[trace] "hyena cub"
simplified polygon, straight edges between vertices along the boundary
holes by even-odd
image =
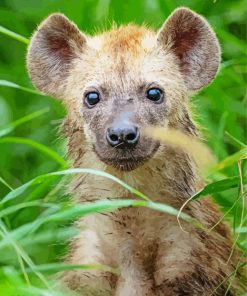
[[[199,90],[209,84],[216,75],[220,61],[220,49],[218,41],[208,22],[202,17],[186,8],[180,8],[174,11],[157,33],[147,28],[133,25],[121,26],[95,36],[89,36],[80,32],[76,25],[60,14],[53,14],[43,21],[32,37],[27,56],[28,71],[35,86],[46,94],[62,99],[67,109],[67,116],[64,125],[68,139],[68,151],[74,167],[89,167],[109,172],[137,188],[155,201],[166,203],[178,208],[192,195],[203,187],[196,165],[190,156],[181,150],[145,137],[141,128],[151,125],[177,129],[193,137],[197,137],[197,131],[190,114],[188,97],[190,92]],[[63,274],[62,284],[82,295],[150,296],[167,295],[236,295],[235,288],[237,284],[231,277],[237,266],[238,257],[235,251],[231,257],[231,241],[228,229],[221,223],[211,232],[204,231],[188,223],[184,223],[185,232],[180,229],[175,217],[143,208],[125,208],[111,213],[91,215],[80,221],[81,233],[72,243],[68,262],[84,264],[102,264],[119,268],[119,275],[103,271],[68,271]],[[71,181],[71,191],[79,203],[89,202],[98,199],[132,198],[132,195],[119,185],[99,177],[90,175],[79,175]],[[211,228],[219,219],[219,212],[207,197],[189,204],[186,210],[188,214],[197,219],[206,227]]]

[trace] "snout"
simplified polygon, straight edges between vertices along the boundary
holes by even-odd
[[[109,145],[113,147],[120,148],[124,148],[128,147],[130,148],[135,146],[138,142],[140,137],[140,133],[138,127],[130,124],[129,125],[117,126],[113,126],[107,129],[106,138]]]
[[[94,146],[94,150],[99,158],[106,164],[123,171],[130,171],[135,169],[151,158],[158,149],[159,143],[148,138],[142,133],[142,129],[144,126],[144,122],[137,117],[135,113],[127,112],[116,112],[114,119],[108,118],[107,122],[96,131],[96,142]]]

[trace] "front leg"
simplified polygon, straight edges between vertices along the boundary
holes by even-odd
[[[232,296],[237,295],[232,291],[232,287],[228,289],[228,284],[225,284],[224,280],[219,277],[212,278],[208,277],[206,270],[199,270],[198,271],[196,267],[194,270],[187,274],[177,275],[177,277],[171,280],[165,280],[158,286],[156,286],[155,293],[156,296],[164,296],[168,295],[171,296],[208,296],[210,295],[215,296]]]
[[[153,289],[153,281],[151,269],[147,268],[147,264],[145,264],[145,257],[146,255],[143,250],[140,250],[140,245],[139,247],[137,242],[136,244],[133,239],[129,239],[124,241],[119,249],[120,253],[120,257],[119,259],[120,265],[120,269],[121,273],[118,280],[116,289],[115,296],[155,296]],[[147,255],[150,256],[150,254]]]
[[[76,291],[79,295],[88,296],[113,296],[113,292],[115,288],[116,280],[116,276],[112,273],[100,270],[73,270],[64,272],[61,279],[61,286],[70,290]],[[100,251],[97,236],[93,231],[89,230],[85,230],[80,233],[80,235],[73,240],[70,250],[70,254],[67,258],[66,262],[70,264],[96,265],[98,264],[107,265],[107,262],[103,255]]]
[[[113,295],[118,296],[127,296],[125,295],[132,296],[155,296],[153,288],[153,282],[148,279],[143,278],[139,278],[136,274],[133,276],[130,275],[126,277],[120,277],[118,281],[116,293]]]
[[[234,288],[234,281],[230,282],[229,277],[234,271],[234,266],[230,263],[226,265],[230,252],[230,244],[223,238],[219,236],[212,236],[207,234],[200,230],[190,230],[187,232],[180,231],[182,230],[175,226],[168,231],[161,241],[157,255],[155,266],[154,278],[155,282],[155,294],[158,296],[170,295],[168,296],[207,296],[211,295],[218,296],[230,296],[235,295]]]

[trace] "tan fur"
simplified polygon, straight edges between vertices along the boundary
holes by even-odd
[[[102,50],[106,52],[110,53],[113,55],[119,54],[119,51],[125,51],[129,53],[135,54],[139,53],[143,49],[141,45],[142,39],[144,35],[149,33],[149,32],[146,28],[142,27],[137,27],[134,25],[128,25],[126,26],[122,26],[118,28],[116,28],[105,34],[103,34],[102,39]]]
[[[138,189],[155,201],[166,203],[178,209],[192,195],[203,187],[196,165],[189,155],[176,148],[153,141],[142,136],[138,145],[131,153],[131,161],[120,162],[130,156],[106,144],[105,131],[115,121],[119,114],[123,114],[141,128],[150,125],[175,128],[194,137],[198,136],[191,115],[188,99],[189,92],[207,85],[215,76],[219,66],[220,54],[218,42],[208,23],[201,17],[186,8],[176,10],[157,34],[149,29],[132,25],[120,27],[93,37],[84,35],[62,15],[52,15],[42,23],[33,37],[29,49],[27,61],[30,76],[36,86],[42,91],[64,99],[68,114],[63,126],[63,132],[68,138],[68,154],[72,167],[86,167],[98,169],[112,174]],[[142,208],[124,208],[114,212],[91,215],[77,222],[82,233],[72,242],[67,261],[71,263],[89,264],[98,263],[120,268],[120,276],[101,271],[68,271],[63,274],[63,283],[81,295],[152,296],[167,295],[225,295],[230,282],[227,278],[236,269],[238,256],[235,251],[228,264],[232,244],[228,228],[222,223],[213,231],[208,233],[188,223],[183,223],[186,233],[180,229],[175,217]],[[77,202],[82,203],[101,199],[136,198],[125,189],[111,180],[92,175],[78,175],[71,181],[70,190]],[[219,220],[220,215],[210,199],[206,198],[189,204],[184,211],[199,220],[205,227],[210,228]],[[145,91],[150,84],[164,89],[165,98],[164,103],[156,105],[145,98]],[[87,109],[83,102],[85,92],[97,90],[101,95],[101,102],[92,109]],[[235,295],[236,279],[226,295]],[[213,290],[223,281],[222,285],[215,291]]]

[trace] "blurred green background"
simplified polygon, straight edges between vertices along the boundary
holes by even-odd
[[[133,22],[139,24],[145,23],[156,29],[160,27],[169,14],[178,6],[186,6],[205,16],[211,24],[218,36],[222,47],[222,60],[221,71],[213,83],[198,95],[192,99],[197,111],[196,119],[202,127],[204,136],[220,162],[227,158],[220,170],[208,177],[208,182],[238,175],[237,159],[235,153],[245,147],[246,140],[247,96],[246,91],[247,79],[247,54],[246,49],[247,5],[246,0],[190,1],[152,0],[85,0],[81,1],[55,0],[0,0],[0,25],[12,31],[29,38],[41,20],[53,12],[62,12],[77,24],[82,31],[93,34],[99,30],[110,28],[113,21],[118,24]],[[13,189],[39,175],[61,169],[61,164],[34,147],[29,145],[28,138],[36,141],[56,151],[62,156],[64,155],[63,142],[58,136],[58,126],[64,116],[65,112],[60,102],[51,98],[0,85],[0,177],[5,180]],[[50,224],[48,228],[40,228],[36,234],[31,234],[21,238],[20,243],[36,264],[56,262],[65,251],[64,242],[75,233],[75,229],[67,228],[68,223],[64,221],[64,225]],[[0,33],[0,80],[7,80],[32,89],[25,65],[26,45]],[[13,283],[25,286],[23,278],[15,273],[15,268],[18,264],[18,256],[15,256],[16,250],[9,246],[5,246],[0,252],[6,254],[0,257],[0,265],[3,267],[0,272],[0,291],[5,291],[5,295],[13,295]],[[237,188],[213,195],[234,227],[241,223],[243,208],[235,202],[238,195]],[[38,199],[45,199],[51,202],[58,203],[66,199],[61,190],[54,188],[55,180],[48,180],[22,198],[22,201],[30,201]],[[13,215],[9,215],[4,221],[6,228],[11,230],[24,226],[33,221],[43,213],[40,208],[32,208],[19,211]],[[44,113],[25,124],[21,124],[10,133],[1,138],[1,132],[12,122],[24,117],[29,114],[45,108]],[[0,182],[0,200],[9,192],[9,188]],[[247,247],[246,237],[240,235],[238,242]],[[27,295],[44,295],[38,290],[32,291]],[[28,143],[18,143],[17,137],[26,139]],[[242,163],[243,175],[245,172],[245,164]],[[41,285],[34,280],[33,285]],[[233,160],[228,158],[233,155]],[[10,206],[17,204],[13,202]]]

